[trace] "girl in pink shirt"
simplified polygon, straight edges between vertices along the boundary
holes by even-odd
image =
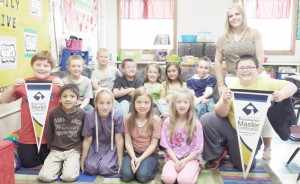
[[[177,91],[173,96],[171,102],[170,109],[170,117],[165,120],[162,127],[162,132],[160,141],[160,145],[164,147],[166,152],[165,157],[165,164],[163,168],[161,178],[163,182],[167,184],[176,182],[176,179],[178,184],[185,183],[191,184],[192,183],[196,183],[200,169],[199,164],[201,163],[201,159],[200,155],[203,150],[203,133],[202,126],[198,119],[195,116],[194,95],[189,89],[183,88]]]
[[[160,137],[161,133],[161,119],[157,116],[153,114],[153,99],[151,94],[143,87],[142,87],[135,90],[132,98],[131,109],[131,113],[125,119],[125,145],[127,152],[124,157],[121,169],[121,180],[125,182],[129,182],[135,179],[140,183],[144,183],[154,179],[156,168],[157,170],[158,165],[158,156],[157,151],[158,141]]]

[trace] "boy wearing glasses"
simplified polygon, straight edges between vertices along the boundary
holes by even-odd
[[[131,102],[131,98],[136,88],[138,88],[144,85],[142,79],[136,77],[137,71],[137,66],[133,59],[124,59],[122,62],[121,66],[123,71],[123,76],[118,78],[114,81],[113,92],[115,98],[120,104],[120,109],[119,109],[122,113],[124,117],[128,115],[130,107]]]
[[[206,169],[211,170],[217,169],[221,160],[227,155],[227,150],[224,148],[228,146],[228,154],[233,165],[238,169],[242,171],[243,169],[240,157],[240,153],[238,143],[234,113],[234,109],[232,99],[232,93],[230,88],[235,89],[257,90],[270,91],[275,91],[272,95],[273,101],[278,102],[291,96],[296,92],[297,88],[294,84],[288,81],[262,77],[258,75],[258,60],[250,55],[242,55],[236,64],[236,74],[238,78],[238,81],[234,83],[221,93],[221,97],[215,107],[215,112],[206,113],[201,118],[200,122],[202,123],[204,135],[204,144],[203,159],[208,161],[205,165]],[[256,163],[255,156],[251,166],[251,170],[255,167]],[[260,138],[257,147],[259,151],[262,142]]]

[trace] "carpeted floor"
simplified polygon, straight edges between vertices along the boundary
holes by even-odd
[[[225,159],[219,169],[214,171],[202,170],[199,175],[197,183],[200,184],[214,184],[212,183],[220,184],[225,183],[223,184],[246,183],[264,183],[281,184],[279,179],[273,172],[268,165],[258,161],[256,168],[251,172],[249,174],[246,180],[243,179],[243,173],[239,171],[232,167],[231,163]],[[37,176],[40,168],[36,167],[37,168],[32,168],[28,169],[22,168],[16,171],[15,178],[15,184],[29,184],[42,183],[37,180]],[[115,184],[122,183],[119,178],[119,176],[104,177],[98,176],[90,176],[83,174],[81,174],[77,181],[72,183],[79,184],[96,183],[111,184]],[[160,159],[160,166],[155,176],[155,179],[148,183],[151,184],[158,184],[162,183],[160,179],[160,174],[162,170],[163,165],[163,161],[164,160]],[[57,181],[53,183],[62,183],[61,181]],[[133,184],[138,182],[129,182]]]

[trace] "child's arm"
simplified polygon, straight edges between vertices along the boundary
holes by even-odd
[[[166,149],[166,152],[172,161],[175,163],[179,162],[179,160],[176,156],[172,149]]]
[[[127,95],[129,95],[129,94],[134,92],[135,90],[135,88],[129,88],[123,89],[125,88],[121,88],[117,89],[119,88],[115,88],[113,89],[113,93],[116,99],[117,98]]]
[[[127,152],[131,158],[132,159],[136,158],[133,147],[132,143],[132,139],[131,138],[130,133],[125,133],[125,145]]]
[[[160,99],[164,99],[166,95],[165,87],[166,83],[164,82],[163,81],[162,86],[160,93]]]
[[[287,84],[280,89],[279,92],[277,89],[272,95],[272,97],[275,102],[278,102],[282,101],[282,100],[292,96],[297,90],[297,86],[294,83],[287,81]]]
[[[158,140],[157,138],[153,138],[152,137],[151,142],[149,146],[144,152],[141,156],[135,159],[134,158],[135,165],[136,171],[140,165],[140,164],[144,159],[148,157],[157,149],[158,144]]]
[[[120,171],[122,164],[123,159],[124,147],[124,143],[123,134],[120,134],[116,133],[115,136],[117,150],[118,164],[119,166],[118,173],[120,173]]]
[[[82,153],[80,163],[81,169],[83,173],[84,171],[84,162],[88,153],[90,147],[92,142],[92,136],[88,137],[84,137],[82,149]]]
[[[12,86],[8,87],[7,90],[4,91],[0,97],[0,103],[9,103],[15,100],[16,100],[13,96],[14,91],[20,86],[20,85],[25,84],[25,80],[23,78],[20,78],[16,79]]]
[[[84,99],[81,104],[80,107],[80,108],[84,109],[89,103],[90,102],[90,98],[84,98]]]
[[[202,96],[201,96],[196,99],[196,103],[195,105],[199,104],[200,103],[205,103],[209,102],[205,99],[207,99],[211,96],[213,92],[213,88],[211,87],[206,87],[205,91]]]

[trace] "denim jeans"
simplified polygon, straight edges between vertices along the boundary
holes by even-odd
[[[197,104],[195,108],[195,112],[196,116],[200,121],[200,118],[204,113],[214,111],[215,107],[215,103],[213,99],[214,98],[210,98],[208,103],[203,104],[201,103]]]
[[[144,183],[154,179],[156,169],[157,169],[159,164],[158,161],[158,155],[157,153],[153,153],[148,157],[141,162],[139,167],[135,174],[132,172],[131,165],[131,157],[130,157],[127,152],[126,155],[124,157],[121,169],[121,173],[120,173],[122,181],[127,182],[131,181],[135,179],[139,182],[142,183]],[[139,157],[143,154],[135,152],[136,157]]]

